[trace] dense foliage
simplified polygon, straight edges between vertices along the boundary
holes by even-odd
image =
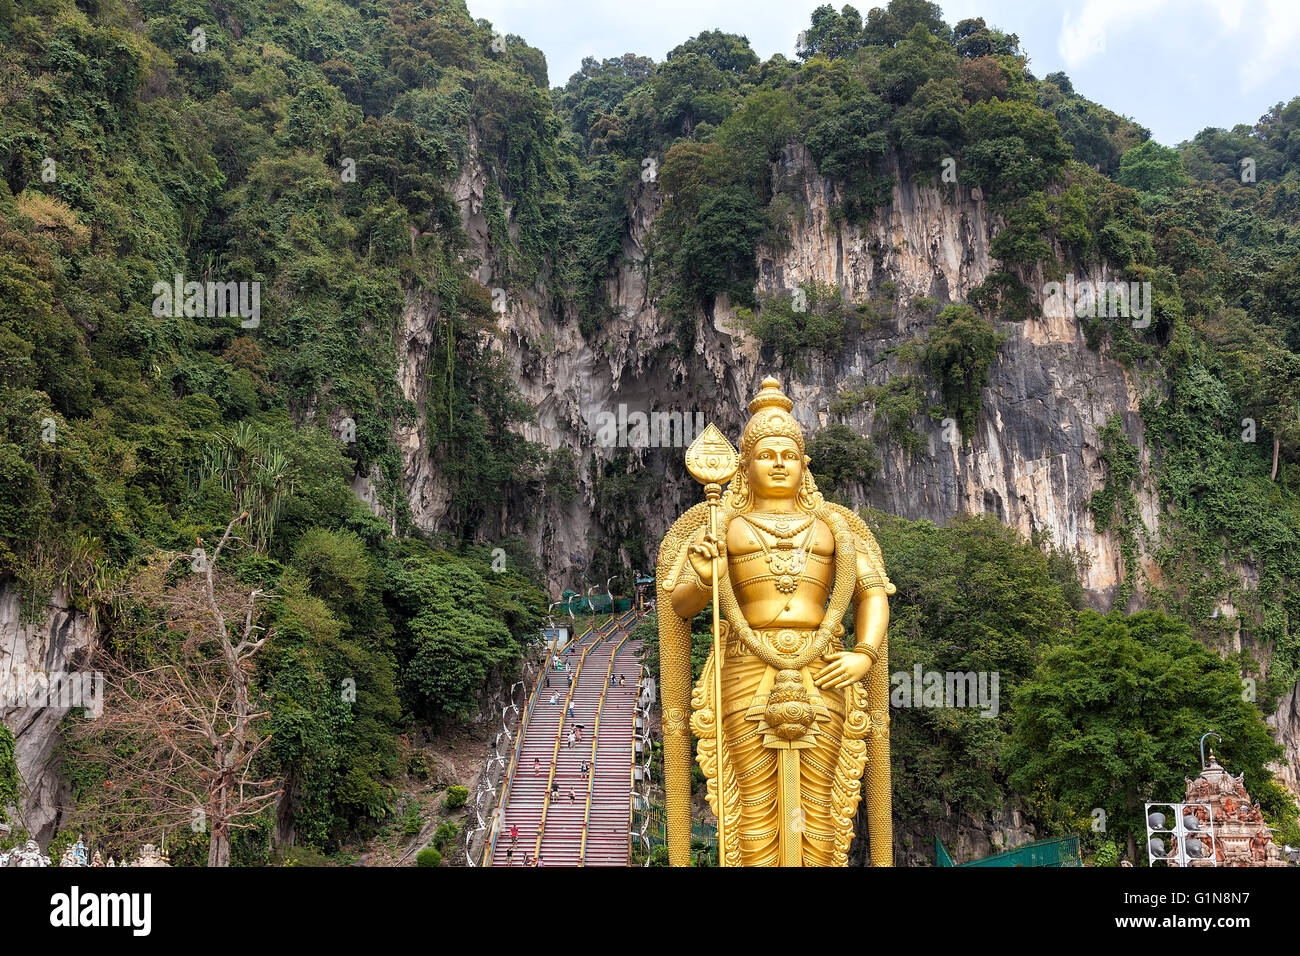
[[[542,454],[509,427],[532,416],[483,340],[497,320],[489,291],[470,279],[460,259],[467,245],[451,190],[477,132],[479,157],[493,172],[483,204],[501,250],[500,284],[531,283],[565,230],[556,124],[540,55],[512,37],[492,48],[493,33],[454,4],[321,4],[289,10],[261,0],[219,5],[109,2],[0,4],[3,116],[0,135],[0,576],[17,586],[32,617],[57,586],[83,608],[99,587],[158,549],[188,553],[230,519],[229,481],[204,479],[204,464],[232,433],[256,442],[287,463],[276,520],[230,572],[276,596],[262,622],[275,633],[259,662],[259,692],[269,708],[272,740],[265,769],[285,782],[276,820],[235,850],[242,861],[263,860],[272,823],[301,844],[329,848],[388,812],[398,766],[396,737],[414,720],[441,721],[477,713],[480,697],[516,673],[543,602],[528,561],[497,575],[484,553],[443,553],[410,543],[394,428],[416,419],[396,380],[404,310],[419,301],[437,315],[428,418],[454,501],[445,543],[459,548],[499,517],[499,504],[541,479]],[[159,305],[157,282],[169,288],[178,274],[182,282],[257,283],[258,310],[213,309],[211,292]],[[68,752],[69,777],[80,794],[101,788],[112,772]],[[146,665],[153,652],[105,613],[106,638]],[[349,485],[367,480],[385,516],[372,515]]]
[[[1208,129],[1173,149],[1151,142],[1146,129],[1078,95],[1063,72],[1036,78],[1017,37],[973,17],[949,26],[934,2],[898,0],[868,12],[819,6],[794,58],[759,59],[742,35],[706,30],[656,60],[635,54],[592,60],[553,90],[542,53],[470,16],[460,0],[329,0],[289,6],[268,0],[9,0],[0,9],[0,573],[34,619],[57,587],[83,610],[113,581],[158,551],[188,553],[223,526],[239,503],[209,464],[236,437],[284,460],[275,518],[223,572],[275,595],[264,622],[276,630],[256,675],[274,732],[266,769],[286,782],[277,817],[235,849],[239,860],[262,860],[273,829],[327,850],[389,814],[402,732],[420,723],[442,728],[477,713],[484,695],[515,674],[545,602],[527,545],[500,539],[508,524],[532,526],[538,500],[591,508],[593,580],[645,563],[654,547],[641,513],[658,480],[628,451],[588,462],[527,440],[536,418],[496,347],[502,313],[523,298],[545,299],[595,346],[617,317],[606,292],[634,220],[651,211],[649,289],[689,363],[696,329],[725,303],[770,361],[798,371],[834,363],[856,335],[878,331],[907,307],[887,280],[852,302],[833,284],[784,288],[762,268],[806,213],[800,178],[784,174],[806,160],[831,181],[832,224],[865,224],[903,183],[980,188],[1002,225],[991,245],[996,269],[966,302],[912,301],[918,339],[894,351],[902,368],[881,386],[844,383],[831,414],[871,405],[872,438],[834,422],[809,441],[826,492],[846,498],[869,486],[884,450],[920,453],[919,416],[954,418],[964,439],[974,436],[1000,341],[1037,312],[1034,283],[1070,271],[1152,284],[1150,326],[1081,317],[1084,335],[1134,372],[1148,442],[1139,450],[1119,419],[1102,427],[1104,486],[1091,501],[1095,527],[1116,534],[1126,563],[1121,601],[1138,592],[1212,647],[1239,636],[1238,674],[1262,679],[1258,707],[1267,712],[1300,670],[1300,98],[1232,130]],[[1044,646],[1070,646],[1077,583],[1055,556],[978,521],[941,529],[878,518],[899,592],[896,651],[903,663],[1002,671],[1005,693],[1029,679]],[[1056,770],[997,755],[1008,722],[917,709],[900,717],[900,807],[936,815],[945,789],[980,808],[998,804],[1013,769],[1039,781]],[[402,486],[403,442],[422,425],[447,507],[436,534],[414,528]],[[258,315],[211,308],[212,292],[168,300],[180,282],[257,284]],[[150,661],[150,646],[106,613],[107,637],[127,658]],[[77,793],[101,786],[108,770],[67,754]],[[1148,478],[1160,496],[1159,527],[1142,527],[1135,496]],[[418,408],[397,371],[415,350],[427,400]],[[1132,624],[1081,624],[1084,657],[1103,637]],[[471,254],[463,214],[485,233],[489,262]],[[504,573],[488,555],[488,540],[508,554]],[[1162,572],[1147,581],[1141,550]],[[1263,759],[1243,741],[1236,760]]]
[[[1014,729],[1005,749],[1011,784],[1065,829],[1094,830],[1094,820],[1104,819],[1106,834],[1127,841],[1131,852],[1145,832],[1143,801],[1155,793],[1180,798],[1188,772],[1188,755],[1196,753],[1204,729],[1212,727],[1223,736],[1218,755],[1245,777],[1246,787],[1278,829],[1277,838],[1283,845],[1297,839],[1296,808],[1288,793],[1274,780],[1266,765],[1281,755],[1253,705],[1244,700],[1236,669],[1190,637],[1187,626],[1153,610],[1126,617],[1118,611],[1104,617],[1088,610],[1080,616],[1073,639],[1047,652],[1033,678],[1018,689],[1012,708]]]
[[[21,783],[15,759],[14,738],[8,727],[0,725],[0,822],[8,822],[5,807],[17,806]]]
[[[1011,722],[1009,703],[1018,685],[1030,676],[1043,649],[1066,638],[1072,613],[1068,590],[1073,574],[1053,566],[1045,553],[990,517],[960,519],[947,528],[871,512],[867,517],[883,547],[887,572],[899,591],[891,600],[890,669],[911,689],[914,671],[998,674],[997,708],[924,706],[910,694],[893,701],[891,735],[896,815],[923,834],[947,818],[950,806],[973,812],[999,808],[1010,792],[999,754]]]

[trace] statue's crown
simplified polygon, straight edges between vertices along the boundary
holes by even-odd
[[[778,379],[768,376],[762,381],[759,393],[748,405],[749,411],[755,415],[765,408],[778,407],[787,412],[791,412],[794,402],[782,393]]]
[[[770,375],[763,380],[758,395],[747,405],[752,416],[743,433],[740,452],[743,460],[749,461],[754,447],[761,439],[772,437],[784,437],[795,441],[800,453],[804,454],[804,440],[802,432],[796,420],[790,413],[793,407],[793,401],[781,392],[779,381]]]

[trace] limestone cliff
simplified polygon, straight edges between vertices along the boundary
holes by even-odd
[[[912,304],[924,296],[943,304],[962,301],[994,268],[988,247],[1001,222],[975,190],[914,184],[897,174],[891,203],[863,226],[831,220],[838,187],[818,174],[805,148],[791,145],[773,171],[778,188],[796,200],[787,246],[759,251],[760,292],[779,293],[810,281],[839,285],[850,303],[888,300],[893,321],[853,338],[839,355],[809,360],[804,371],[779,370],[739,328],[735,311],[723,297],[698,321],[693,354],[685,357],[677,346],[675,324],[660,313],[650,295],[647,237],[660,201],[653,181],[632,194],[623,260],[607,280],[607,293],[616,316],[590,342],[579,333],[577,320],[541,289],[510,297],[501,324],[507,334],[500,344],[516,368],[522,394],[537,410],[537,422],[524,435],[550,448],[568,447],[580,462],[616,453],[595,440],[601,414],[699,411],[734,436],[743,424],[742,411],[763,376],[774,371],[782,378],[809,433],[837,420],[829,406],[846,385],[881,384],[900,371],[886,350],[925,334],[933,315]],[[1150,458],[1137,413],[1138,385],[1119,363],[1087,347],[1078,320],[1052,316],[999,325],[1009,336],[992,368],[976,435],[965,445],[943,441],[943,426],[920,415],[914,424],[927,438],[927,448],[914,456],[882,438],[883,471],[870,489],[860,490],[855,500],[912,519],[947,520],[960,512],[989,513],[1024,532],[1049,531],[1056,544],[1091,556],[1084,583],[1099,607],[1110,602],[1125,571],[1115,540],[1094,530],[1087,502],[1104,478],[1098,431],[1112,414],[1120,414],[1146,468]],[[500,533],[530,533],[553,584],[564,584],[569,553],[586,551],[591,524],[589,496],[561,512],[512,516]],[[411,511],[420,527],[436,531],[448,500],[420,424],[400,432]],[[640,463],[662,477],[662,497],[647,510],[647,537],[653,539],[698,494],[676,466],[680,448],[635,448]],[[405,312],[406,344],[400,375],[404,393],[422,408],[429,331],[437,320],[436,303],[412,301]],[[483,171],[473,160],[463,167],[456,194],[484,284],[496,281],[481,211]],[[868,402],[843,419],[863,435],[874,431],[874,407]],[[1154,528],[1157,504],[1149,493],[1139,497],[1143,522]],[[633,563],[651,560],[647,554],[625,556]],[[1104,282],[1106,272],[1079,277]],[[1042,286],[1042,275],[1029,277],[1031,286]],[[930,404],[942,404],[932,387]]]
[[[723,298],[697,317],[693,351],[682,353],[675,321],[661,313],[650,293],[649,233],[661,201],[655,182],[640,183],[630,197],[622,257],[605,282],[614,317],[592,339],[582,335],[576,315],[542,286],[512,292],[505,301],[500,347],[514,367],[523,397],[536,409],[537,420],[523,434],[550,449],[569,448],[578,462],[579,496],[504,514],[498,532],[529,537],[554,590],[573,584],[568,555],[587,552],[593,527],[590,460],[607,460],[623,449],[596,441],[600,416],[639,412],[701,412],[735,438],[743,424],[743,409],[765,374],[778,374],[809,433],[840,419],[862,434],[875,432],[875,407],[866,402],[841,419],[829,406],[846,386],[883,383],[901,371],[888,349],[924,335],[935,318],[915,301],[961,302],[995,268],[989,249],[1002,221],[978,193],[963,186],[917,185],[895,167],[892,200],[863,225],[835,220],[838,186],[818,174],[806,148],[791,145],[773,167],[773,184],[793,200],[787,242],[758,250],[759,291],[778,294],[810,281],[835,284],[850,303],[882,303],[892,318],[848,340],[841,354],[811,359],[796,371],[777,367],[740,328],[734,308]],[[942,425],[921,414],[914,423],[927,445],[913,456],[880,435],[882,471],[869,489],[857,489],[853,500],[908,518],[945,522],[961,512],[989,513],[1025,533],[1049,531],[1055,543],[1089,557],[1083,581],[1093,604],[1109,608],[1126,570],[1113,535],[1097,533],[1087,505],[1104,480],[1098,431],[1116,413],[1141,456],[1140,517],[1148,529],[1157,527],[1158,504],[1149,490],[1150,453],[1137,411],[1141,385],[1117,361],[1088,347],[1078,320],[1050,315],[998,326],[1007,336],[990,370],[975,435],[966,445],[944,441]],[[411,295],[406,304],[399,347],[399,386],[420,414],[394,431],[403,459],[404,493],[417,526],[438,531],[451,497],[423,423],[429,350],[440,312],[436,298]],[[57,829],[60,784],[53,756],[62,709],[0,711],[18,739],[18,764],[28,791],[22,825],[46,839]],[[11,665],[21,645],[27,658],[56,670],[89,644],[93,632],[87,618],[56,603],[43,627],[19,627],[16,596],[0,594],[0,668]],[[475,157],[473,133],[454,191],[480,282],[490,289],[505,281],[483,212],[488,173]],[[659,496],[645,504],[645,539],[653,543],[700,493],[681,467],[682,448],[627,448],[654,477]],[[1292,763],[1279,776],[1300,793],[1300,708],[1294,687],[1271,722]],[[373,477],[354,481],[354,489],[380,514],[392,512],[376,495]],[[628,566],[649,568],[652,554],[622,555]],[[1100,269],[1080,278],[1103,282],[1111,276]],[[1043,275],[1025,277],[1031,289],[1042,289]],[[942,404],[931,383],[930,404]]]
[[[57,592],[43,622],[25,625],[20,619],[18,595],[9,588],[0,589],[0,695],[0,701],[14,702],[14,692],[31,687],[45,675],[74,672],[82,655],[92,646],[96,630],[88,616],[69,607],[62,594]],[[14,733],[16,762],[22,783],[21,806],[10,813],[10,819],[44,845],[58,831],[61,812],[70,802],[70,792],[60,773],[60,765],[56,751],[59,740],[57,728],[70,708],[61,706],[7,707],[0,703],[0,720]]]
[[[1276,763],[1272,768],[1278,779],[1294,794],[1300,795],[1300,683],[1296,683],[1280,700],[1277,709],[1266,721],[1273,732],[1275,739],[1285,747],[1286,764]]]

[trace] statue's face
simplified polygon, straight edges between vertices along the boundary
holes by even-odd
[[[748,466],[747,477],[751,488],[757,496],[767,498],[784,498],[797,496],[803,477],[803,458],[793,438],[773,437],[760,440],[755,446]]]

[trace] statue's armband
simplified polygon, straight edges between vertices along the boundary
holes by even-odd
[[[861,534],[853,536],[856,552],[856,585],[853,597],[855,604],[874,588],[881,588],[887,596],[896,592],[896,587],[890,581],[885,571],[879,546],[869,534],[865,539]]]
[[[672,556],[671,562],[667,567],[665,575],[662,569],[660,573],[663,574],[666,589],[670,594],[683,579],[682,574],[684,568],[687,564],[687,551],[690,543],[685,543],[680,545]]]

